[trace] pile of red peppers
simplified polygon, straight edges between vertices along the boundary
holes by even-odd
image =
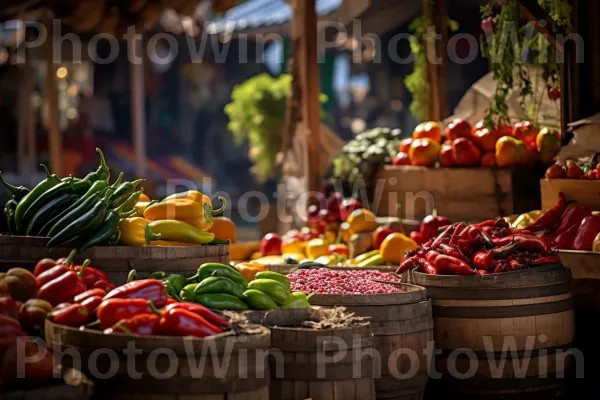
[[[557,244],[558,248],[564,250],[571,250],[590,251],[594,250],[594,243],[600,244],[600,216],[592,214],[592,210],[586,207],[577,205],[571,205],[570,207],[564,194],[559,192],[559,201],[553,208],[547,211],[526,229],[536,232],[540,232],[544,231],[543,235],[554,240]]]
[[[434,275],[483,275],[516,271],[533,267],[560,262],[555,249],[557,244],[550,238],[537,236],[529,230],[512,229],[502,217],[477,224],[467,225],[462,222],[441,227],[441,232],[424,243],[418,248],[408,253],[406,257],[396,272],[400,274],[409,270],[415,270]]]

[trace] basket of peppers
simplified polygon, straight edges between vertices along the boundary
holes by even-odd
[[[486,221],[476,224],[455,223],[442,227],[438,235],[424,243],[418,248],[407,253],[405,258],[396,272],[398,275],[407,271],[416,271],[434,275],[484,275],[511,272],[551,264],[559,264],[560,260],[557,254],[557,243],[550,237],[536,235],[537,230],[546,225],[547,221],[555,215],[555,210],[549,210],[538,218],[534,223],[532,228],[524,229],[513,229],[504,218]]]

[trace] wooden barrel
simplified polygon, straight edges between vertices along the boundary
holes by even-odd
[[[542,398],[564,390],[564,378],[567,367],[567,354],[574,337],[574,304],[570,286],[570,272],[560,265],[554,265],[508,273],[483,276],[446,276],[411,273],[412,283],[425,287],[432,300],[435,344],[437,349],[436,370],[443,377],[441,381],[444,391],[450,391],[481,398],[487,396],[519,396],[525,393],[531,398],[538,394]]]
[[[92,261],[91,265],[107,272],[114,284],[124,284],[131,268],[137,270],[141,278],[155,271],[183,274],[187,276],[195,274],[200,265],[207,262],[229,263],[229,245],[205,245],[203,246],[175,247],[140,247],[118,246],[92,247],[76,255],[75,261],[80,263],[87,259]],[[60,247],[50,250],[46,248],[47,238],[31,237],[7,236],[0,235],[0,271],[17,266],[32,269],[39,260],[45,258],[52,258],[56,259],[67,256],[71,250],[68,246]]]
[[[269,384],[268,353],[271,337],[269,330],[255,325],[244,334],[226,333],[208,338],[120,335],[122,334],[106,335],[99,331],[81,330],[55,324],[47,320],[45,329],[46,341],[59,362],[65,365],[74,364],[73,355],[79,360],[82,368],[89,377],[97,381],[95,386],[97,398],[125,399],[181,400],[185,399],[204,400],[269,400]]]
[[[316,295],[311,298],[311,304],[326,306],[343,306],[360,316],[369,318],[379,357],[376,363],[375,384],[377,399],[418,400],[422,398],[427,385],[429,364],[427,349],[433,346],[433,325],[431,303],[422,287],[406,284],[395,284],[403,289],[405,293],[393,294],[365,295]]]
[[[374,342],[368,321],[340,326],[317,329],[301,326],[304,321],[319,321],[324,311],[311,309],[293,309],[291,310],[278,310],[264,314],[262,320],[271,330],[271,375],[270,400],[303,400],[307,399],[348,400],[375,400],[375,392],[373,378],[373,364]]]

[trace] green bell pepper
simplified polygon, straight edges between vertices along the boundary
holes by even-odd
[[[228,265],[217,263],[207,263],[200,266],[198,270],[197,274],[187,279],[187,283],[195,282],[199,282],[211,276],[219,276],[228,278],[239,285],[243,288],[247,288],[247,282],[243,275],[236,270],[232,267]]]
[[[242,300],[244,299],[244,289],[238,284],[234,282],[230,279],[222,276],[211,276],[201,281],[197,286],[194,292],[196,296],[200,294],[209,293],[223,293],[232,295]]]
[[[234,296],[228,294],[220,293],[204,293],[196,296],[196,302],[209,308],[219,310],[223,310],[244,311],[249,309],[247,304],[238,298]]]
[[[286,309],[293,308],[310,308],[309,298],[313,296],[308,296],[302,292],[292,292],[288,297],[283,303],[281,307]]]
[[[262,292],[255,289],[250,289],[244,292],[244,294],[246,303],[250,306],[251,309],[260,310],[272,310],[280,308],[277,305],[269,296]]]
[[[255,279],[269,279],[277,281],[284,285],[288,290],[289,290],[291,286],[291,282],[290,281],[285,275],[270,271],[261,271],[255,275]]]
[[[266,294],[273,299],[273,300],[277,305],[281,305],[288,298],[290,291],[281,283],[277,281],[270,279],[258,279],[249,283],[248,288],[258,290]]]

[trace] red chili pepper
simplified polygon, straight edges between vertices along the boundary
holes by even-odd
[[[465,228],[465,223],[461,222],[457,224],[452,234],[450,242],[451,245],[455,245],[457,242],[461,234],[461,233]]]
[[[89,313],[87,307],[80,304],[73,304],[70,306],[59,310],[53,311],[50,315],[51,319],[58,324],[75,327],[85,324],[89,318]]]
[[[431,250],[427,252],[425,256],[425,260],[430,263],[436,262],[435,261],[435,260],[440,254],[439,252],[434,250]]]
[[[168,297],[167,301],[167,305],[175,304],[179,304],[179,301],[176,300],[170,297]]]
[[[593,243],[595,238],[600,232],[600,216],[589,216],[584,219],[579,226],[579,229],[573,243],[573,250],[591,251],[593,247]]]
[[[59,310],[70,306],[74,303],[66,302],[64,302],[54,306],[55,307],[51,310],[54,311]]]
[[[476,273],[476,271],[463,261],[457,258],[445,255],[440,255],[436,260],[434,264],[435,269],[443,273],[448,273],[454,275],[472,275]]]
[[[497,220],[495,219],[493,220],[487,220],[477,224],[472,225],[470,226],[480,227],[478,228],[489,227],[487,226],[492,227],[496,226]]]
[[[441,244],[437,247],[446,255],[448,255],[457,258],[462,259],[463,257],[455,247],[445,244]]]
[[[540,237],[521,234],[516,234],[511,236],[507,236],[503,238],[496,238],[492,240],[495,247],[497,247],[509,245],[513,242],[518,242],[521,249],[526,250],[533,250],[544,251],[549,253],[553,252],[553,247],[557,244],[545,238]]]
[[[473,263],[478,269],[487,270],[494,268],[494,254],[491,252],[479,252],[474,255],[473,259]]]
[[[101,289],[105,291],[107,293],[115,289],[117,287],[116,286],[108,281],[99,281],[95,283],[93,287],[95,289]]]
[[[103,332],[107,334],[117,333],[141,335],[152,335],[157,333],[159,327],[160,317],[155,314],[142,314],[120,320],[110,328]]]
[[[491,238],[483,230],[478,228],[477,230],[485,246],[491,249],[492,248],[494,248],[494,245]]]
[[[477,270],[477,274],[480,275],[486,275],[490,274],[490,272],[486,270]]]
[[[73,271],[69,271],[58,277],[46,283],[39,289],[36,297],[47,301],[54,306],[63,302],[71,300],[76,296],[88,290],[79,275],[85,269],[82,269],[78,274]]]
[[[164,312],[159,311],[158,309],[154,308],[154,312],[160,317],[158,332],[159,334],[171,336],[186,336],[205,337],[212,336],[221,332],[221,330],[207,321],[201,316],[182,308],[177,308]],[[150,303],[150,308],[155,307]]]
[[[520,270],[525,268],[525,264],[524,266],[519,260],[515,259],[516,260],[511,260],[509,263],[509,271],[515,271]]]
[[[494,248],[491,252],[494,256],[495,259],[501,258],[505,258],[514,253],[519,249],[520,245],[520,243],[516,241],[508,244],[504,246]]]
[[[564,250],[573,250],[573,244],[580,228],[580,225],[574,225],[570,227],[570,228],[556,236],[555,239],[558,248]]]
[[[438,275],[439,271],[430,263],[426,260],[424,259],[417,259],[416,261],[420,268],[421,269],[427,274],[432,275]]]
[[[575,225],[579,226],[584,219],[592,215],[591,209],[581,206],[573,206],[568,208],[564,215],[558,228],[555,233],[555,237],[565,232]]]
[[[5,316],[19,320],[19,309],[15,300],[8,296],[3,296],[5,297],[0,297],[0,316]]]
[[[527,230],[534,232],[551,229],[559,224],[563,215],[565,212],[568,205],[565,194],[561,192],[559,194],[559,200],[557,204],[552,208],[548,210],[535,220],[532,224],[527,227]]]
[[[416,267],[417,266],[416,262],[418,258],[418,256],[412,256],[410,257],[405,257],[405,258],[401,263],[399,267],[396,271],[396,274],[401,274],[407,271],[412,268]]]
[[[106,294],[105,290],[100,289],[91,289],[78,295],[73,298],[73,302],[76,303],[81,303],[88,298],[96,296],[100,296],[102,299]]]
[[[537,259],[530,262],[530,265],[535,266],[561,263],[560,257],[559,256],[555,254],[555,255],[543,257]]]
[[[39,260],[34,269],[34,276],[37,277],[48,270],[55,267],[58,263],[54,260],[46,258],[46,259]]]
[[[431,246],[434,249],[438,247],[443,241],[449,237],[454,228],[452,225],[446,227],[442,233],[435,239]]]
[[[153,279],[144,279],[141,280],[129,282],[111,291],[105,296],[105,300],[112,299],[144,299],[151,302],[157,307],[162,307],[167,304],[167,295],[164,286],[161,281]],[[133,275],[131,272],[130,277]]]
[[[434,238],[438,235],[438,229],[447,226],[451,224],[448,218],[444,217],[438,216],[436,210],[434,210],[432,215],[426,216],[421,223],[420,228],[420,232],[422,239],[424,242]]]
[[[87,298],[79,304],[86,307],[90,316],[95,314],[96,311],[99,306],[103,301],[103,297],[99,296],[93,296]]]
[[[105,300],[97,307],[97,315],[100,322],[100,328],[104,330],[112,326],[120,320],[130,318],[138,314],[146,314],[154,312],[149,306],[147,300],[143,299],[124,299],[114,298],[116,299]]]
[[[228,328],[231,324],[229,322],[210,310],[203,306],[202,305],[188,302],[180,302],[182,303],[171,304],[166,306],[161,309],[161,312],[165,312],[174,309],[184,309],[189,311],[202,317],[207,321],[213,325],[219,328]]]

